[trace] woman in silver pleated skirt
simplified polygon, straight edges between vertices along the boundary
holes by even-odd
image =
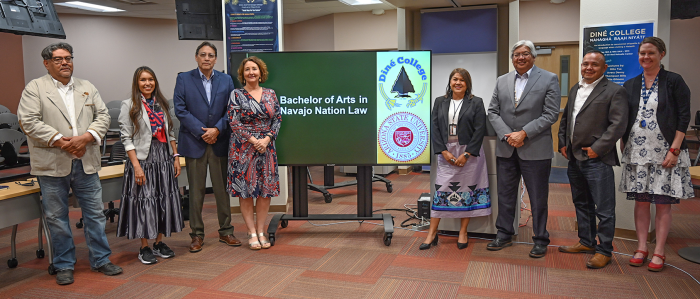
[[[173,257],[174,253],[162,240],[163,236],[168,237],[174,232],[180,232],[183,228],[179,191],[177,179],[181,171],[168,103],[161,93],[153,70],[147,67],[139,67],[134,74],[132,90],[132,98],[123,101],[119,118],[121,139],[128,156],[124,171],[124,178],[117,235],[119,237],[125,236],[129,239],[142,239],[138,257],[143,264],[153,264],[157,262],[156,256],[167,258]],[[155,239],[152,249],[149,245],[148,239]]]

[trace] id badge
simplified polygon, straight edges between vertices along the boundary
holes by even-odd
[[[452,136],[456,136],[457,134],[457,125],[455,124],[449,124],[449,135]]]

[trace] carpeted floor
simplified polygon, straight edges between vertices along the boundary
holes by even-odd
[[[496,252],[486,251],[486,240],[471,239],[468,249],[457,250],[455,237],[441,237],[438,247],[420,252],[417,247],[425,239],[425,233],[397,229],[389,248],[382,243],[383,228],[375,224],[354,222],[320,226],[329,222],[313,223],[292,221],[287,228],[278,230],[277,245],[268,250],[252,251],[245,247],[228,247],[217,241],[215,207],[212,196],[208,194],[204,214],[207,235],[203,251],[192,254],[187,251],[189,229],[164,240],[176,253],[176,257],[148,266],[141,264],[137,258],[139,241],[115,237],[116,223],[108,223],[107,232],[113,252],[112,261],[125,269],[122,275],[111,277],[89,271],[87,247],[81,230],[73,228],[77,246],[76,283],[66,286],[57,286],[54,276],[47,275],[47,260],[35,258],[37,221],[21,224],[18,236],[18,268],[12,269],[0,264],[0,298],[246,298],[263,297],[286,298],[640,298],[700,298],[700,284],[682,271],[669,267],[658,273],[627,266],[627,256],[615,255],[612,264],[602,270],[588,270],[584,264],[591,255],[565,255],[550,247],[546,258],[534,259],[527,257],[532,245],[519,244]],[[700,200],[694,198],[673,207],[673,223],[667,247],[667,262],[700,279],[700,265],[685,261],[675,253],[678,249],[691,245],[700,246]],[[551,184],[548,227],[553,245],[576,243],[575,220],[568,184]],[[429,190],[429,175],[414,173],[403,176],[392,174],[387,177],[393,181],[394,193],[387,193],[383,183],[374,183],[374,208],[403,208],[403,204],[414,203],[419,195]],[[327,205],[319,193],[309,192],[309,210],[311,214],[330,213],[352,214],[356,212],[354,186],[332,190],[334,201]],[[10,228],[0,229],[0,262],[10,258]],[[235,234],[241,241],[245,238],[246,230],[240,215],[233,215]],[[630,254],[635,248],[636,242],[616,239],[615,250]],[[517,241],[531,242],[532,230],[529,224],[520,229]],[[317,181],[322,179],[322,167],[312,167],[312,174]],[[405,213],[393,212],[397,225],[406,218]],[[71,210],[71,221],[76,222],[80,216],[80,210]],[[336,172],[336,181],[355,179]],[[521,218],[524,223],[529,212],[525,211]]]

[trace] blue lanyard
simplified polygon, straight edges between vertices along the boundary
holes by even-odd
[[[646,89],[646,85],[645,81],[644,74],[642,74],[642,80],[643,86],[641,94],[644,103],[643,110],[646,110],[646,106],[650,97],[652,93],[656,88],[658,84],[658,73],[650,89]]]
[[[642,74],[642,81],[643,87],[641,93],[642,98],[644,103],[643,110],[646,111],[646,106],[651,95],[654,90],[657,89],[658,81],[658,73],[650,89],[646,89],[646,83],[643,72]],[[646,125],[646,120],[642,119],[640,122],[640,127],[645,129]],[[643,115],[642,118],[644,117]]]

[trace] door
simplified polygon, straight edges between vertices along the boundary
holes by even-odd
[[[552,47],[552,53],[548,55],[542,54],[538,54],[535,64],[540,68],[556,74],[559,78],[561,93],[561,103],[559,117],[556,123],[552,125],[551,129],[554,140],[553,145],[554,152],[558,152],[558,138],[557,138],[561,117],[561,113],[565,107],[568,101],[568,93],[571,87],[577,83],[579,79],[579,48],[578,44],[562,45],[557,45],[551,46],[542,44],[536,46],[547,47]]]

